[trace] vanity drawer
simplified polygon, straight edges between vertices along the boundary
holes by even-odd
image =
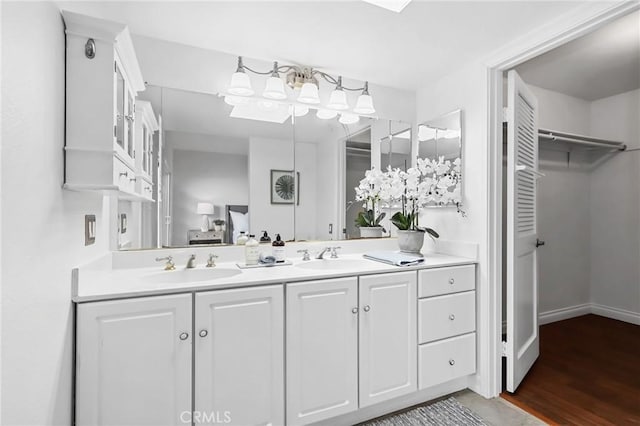
[[[461,266],[423,270],[419,271],[418,282],[418,297],[428,297],[471,290],[475,289],[475,265]]]
[[[476,333],[468,334],[428,344],[420,345],[418,351],[418,383],[419,389],[423,389],[471,374],[475,373],[476,369]]]
[[[113,162],[113,179],[114,185],[118,186],[120,190],[128,192],[133,193],[135,192],[135,188],[136,176],[133,170],[120,160],[116,157],[114,157]]]
[[[423,299],[418,300],[418,343],[424,343],[459,335],[475,331],[475,291],[466,292]]]

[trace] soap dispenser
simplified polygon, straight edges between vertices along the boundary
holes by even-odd
[[[285,261],[285,242],[281,240],[281,238],[280,234],[277,234],[275,240],[272,244],[273,248],[273,255],[278,263],[286,262]]]
[[[259,242],[255,239],[255,235],[251,234],[246,242],[245,247],[245,263],[247,266],[252,265],[257,265],[260,257]]]
[[[271,242],[271,238],[268,234],[267,231],[262,231],[263,233],[262,237],[260,239],[260,243],[269,243]]]

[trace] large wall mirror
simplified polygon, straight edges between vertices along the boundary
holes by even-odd
[[[433,204],[434,207],[453,206],[459,205],[463,195],[463,188],[462,163],[463,159],[462,150],[463,137],[462,130],[462,110],[457,110],[418,125],[418,158],[425,159],[439,164],[445,175],[449,177],[446,181],[450,184],[441,190],[454,194],[449,202],[438,204]]]
[[[160,128],[153,136],[153,202],[118,201],[119,249],[140,249],[235,244],[241,231],[261,237],[265,231],[272,240],[279,234],[284,241],[336,240],[360,237],[354,220],[363,205],[355,201],[355,188],[370,168],[409,168],[414,158],[412,124],[406,122],[363,116],[347,125],[323,111],[293,103],[275,105],[239,104],[218,94],[185,87],[175,88],[173,84],[162,85],[149,82],[139,99],[150,104]],[[154,44],[154,40],[146,39],[140,53],[142,57],[153,57],[143,48]],[[175,45],[171,49],[193,55],[193,49]],[[386,93],[379,102],[401,102]],[[162,80],[155,71],[151,79]],[[385,237],[390,235],[390,227],[387,223]]]

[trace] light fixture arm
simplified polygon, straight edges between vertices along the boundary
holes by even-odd
[[[363,91],[364,94],[368,94],[368,82],[365,82],[364,87],[352,88],[342,85],[341,77],[336,78],[325,72],[311,68],[305,68],[295,65],[279,65],[278,62],[274,62],[274,66],[271,70],[262,72],[251,68],[245,65],[244,64],[240,55],[238,61],[237,72],[244,72],[245,70],[258,75],[268,75],[275,76],[280,73],[286,73],[292,71],[298,74],[306,76],[310,78],[312,77],[319,76],[329,83],[338,86],[343,90],[350,91]]]

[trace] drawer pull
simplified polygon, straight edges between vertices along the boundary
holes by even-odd
[[[453,366],[454,364],[455,366],[455,361],[454,359],[450,359],[449,361],[449,365]]]
[[[363,308],[365,312],[369,312],[371,308],[369,307],[371,306],[367,305]]]
[[[204,338],[205,337],[208,335],[208,331],[204,329],[199,332],[199,336]]]
[[[454,319],[455,321],[455,316],[454,314],[450,314],[449,316],[449,320],[453,321]]]
[[[184,340],[183,341],[188,339],[189,335],[188,333],[184,332],[179,335],[180,340]]]
[[[120,172],[119,175],[121,177],[128,177],[128,172],[124,171],[126,172]]]
[[[359,308],[356,307],[352,308],[352,312],[353,314],[357,314],[358,313],[358,309]]]
[[[455,280],[454,278],[450,278],[449,280],[449,284],[453,285],[455,281]]]

